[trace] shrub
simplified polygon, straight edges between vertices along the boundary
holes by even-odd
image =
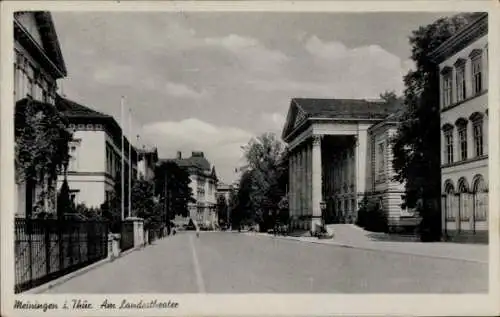
[[[356,223],[359,226],[369,231],[380,232],[388,232],[388,221],[387,216],[385,212],[379,202],[373,199],[369,199],[365,196],[362,201],[360,208],[358,211],[358,217]]]

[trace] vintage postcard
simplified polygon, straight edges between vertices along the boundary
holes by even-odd
[[[2,37],[1,144],[2,316],[191,316],[286,315],[309,316],[346,315],[491,316],[499,314],[499,137],[500,7],[495,1],[269,1],[179,2],[163,1],[8,1],[1,4]]]

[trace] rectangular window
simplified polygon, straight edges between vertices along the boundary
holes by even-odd
[[[483,154],[483,123],[482,121],[478,121],[473,124],[474,142],[475,148],[475,152],[476,156],[482,156]]]
[[[456,68],[456,94],[457,100],[455,101],[459,102],[465,99],[466,97],[465,73],[465,64],[462,64]]]
[[[453,135],[452,130],[450,130],[445,132],[445,159],[447,164],[449,164],[453,163]]]
[[[382,179],[385,174],[385,146],[384,142],[379,142],[377,148],[377,175],[378,179]]]
[[[467,158],[467,130],[466,126],[462,126],[458,131],[460,146],[460,159],[462,160],[466,160]]]
[[[481,92],[483,88],[482,85],[482,59],[480,55],[478,55],[472,59],[472,70],[473,94],[477,94]]]
[[[452,81],[451,72],[449,72],[442,75],[444,76],[442,77],[443,81],[443,107],[446,107],[452,104]]]

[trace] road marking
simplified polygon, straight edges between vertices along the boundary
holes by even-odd
[[[189,235],[190,246],[192,251],[194,268],[197,282],[198,290],[199,293],[205,293],[205,287],[201,272],[201,270],[197,255],[194,244],[192,235]]]

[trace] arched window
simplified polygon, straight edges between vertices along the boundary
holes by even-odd
[[[446,221],[455,221],[455,207],[453,203],[454,201],[455,190],[453,184],[450,180],[447,180],[445,184],[445,204],[444,208],[445,216]]]
[[[470,116],[470,120],[472,121],[473,129],[474,151],[475,156],[482,156],[484,153],[484,137],[483,132],[484,115],[480,113],[476,112]]]
[[[452,68],[448,66],[444,67],[441,71],[441,75],[442,97],[441,96],[442,104],[442,109],[451,105],[453,101],[452,100]]]
[[[461,178],[460,178],[458,182],[459,202],[459,210],[460,220],[463,221],[468,221],[469,219],[470,214],[469,209],[469,191],[470,193],[469,186],[467,180],[463,177]]]
[[[454,63],[455,68],[455,72],[456,92],[456,102],[460,102],[466,98],[466,93],[465,74],[465,70],[466,60],[461,58],[460,58]]]
[[[459,118],[456,122],[458,137],[459,155],[459,159],[463,161],[463,160],[467,160],[468,155],[467,148],[468,144],[467,143],[467,125],[468,121],[464,118]]]
[[[482,74],[483,65],[482,64],[482,50],[478,49],[474,49],[471,53],[470,55],[472,68],[472,95],[475,95],[481,93],[483,89]]]
[[[453,130],[453,126],[450,124],[445,124],[442,129],[443,130],[444,138],[444,149],[443,147],[444,153],[444,164],[449,164],[453,163],[454,159]]]
[[[477,175],[474,177],[473,188],[473,196],[474,218],[474,222],[481,221],[487,221],[488,205],[488,189],[482,175]]]

